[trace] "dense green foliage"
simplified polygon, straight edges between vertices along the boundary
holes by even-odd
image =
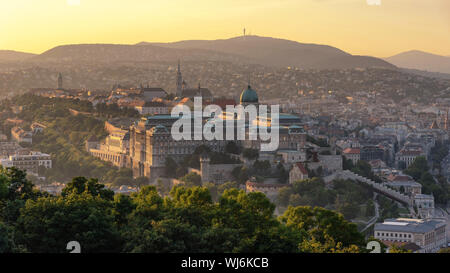
[[[433,168],[441,169],[441,163],[444,158],[449,154],[449,144],[446,142],[436,142],[436,144],[431,150],[430,154]]]
[[[393,218],[398,218],[400,215],[400,210],[398,204],[394,201],[384,196],[380,195],[377,196],[377,201],[380,207],[380,216],[381,220]]]
[[[371,188],[361,183],[350,180],[334,180],[331,187],[327,188],[324,182],[317,178],[313,178],[294,182],[291,188],[282,188],[279,192],[277,201],[278,205],[285,207],[289,205],[294,206],[305,206],[322,207],[335,210],[343,214],[346,219],[352,219],[358,216],[373,216],[373,208],[365,206],[372,197],[373,195]],[[370,213],[367,212],[368,208]]]
[[[33,185],[26,180],[24,172],[15,169],[1,170],[0,175],[0,216],[0,252],[8,252],[67,253],[66,244],[70,241],[78,241],[81,245],[81,252],[167,252],[174,253],[187,252],[192,253],[273,252],[277,253],[296,252],[363,252],[365,243],[363,235],[357,232],[355,225],[346,221],[342,215],[322,208],[300,207],[291,207],[278,219],[274,217],[275,206],[261,193],[246,193],[235,188],[226,189],[213,199],[208,188],[194,186],[189,188],[180,186],[174,187],[165,199],[159,195],[155,187],[147,186],[131,196],[119,195],[112,196],[111,192],[95,180],[77,177],[65,188],[61,196],[52,196],[31,190]]]
[[[46,177],[48,182],[56,181],[61,182],[67,182],[72,177],[80,176],[93,177],[98,177],[101,182],[116,185],[138,185],[143,183],[133,179],[131,170],[123,169],[119,170],[110,163],[102,161],[89,155],[85,150],[85,141],[92,136],[99,140],[107,136],[107,133],[104,128],[104,121],[100,118],[101,114],[94,108],[90,102],[71,99],[47,98],[38,96],[25,95],[14,98],[13,103],[23,106],[23,111],[18,115],[28,124],[37,121],[45,124],[47,127],[44,132],[33,136],[33,149],[52,155],[53,169],[40,168],[40,174]],[[83,112],[91,113],[94,115],[71,115],[68,109],[72,109]]]
[[[361,160],[360,160],[354,165],[350,159],[345,159],[347,158],[343,157],[343,169],[346,170],[350,170],[354,173],[372,180],[375,182],[380,183],[382,182],[380,178],[373,173],[371,166],[368,162]]]
[[[450,185],[444,180],[440,180],[436,181],[429,171],[427,160],[423,157],[417,157],[414,161],[404,172],[412,177],[416,181],[422,185],[422,192],[426,194],[433,194],[436,203],[442,204],[446,204],[450,198]]]

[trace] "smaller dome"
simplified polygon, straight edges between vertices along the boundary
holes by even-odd
[[[164,125],[158,124],[158,125],[152,128],[151,131],[154,133],[168,133],[168,131],[166,127]]]
[[[255,90],[252,89],[250,85],[248,85],[248,88],[241,93],[240,99],[240,103],[258,103],[258,96]]]

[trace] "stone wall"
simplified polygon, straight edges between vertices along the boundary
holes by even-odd
[[[225,183],[225,182],[234,180],[234,177],[232,176],[232,172],[234,168],[242,166],[242,164],[210,164],[209,161],[203,161],[201,162],[201,166],[200,173],[201,171],[202,182],[211,182],[219,184]]]

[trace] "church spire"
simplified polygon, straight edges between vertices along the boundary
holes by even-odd
[[[181,70],[180,60],[178,59],[177,77],[176,82],[176,93],[178,97],[181,97],[182,95],[183,85],[183,81],[182,77]]]
[[[60,72],[58,75],[58,82],[57,87],[60,91],[63,87],[63,82],[62,75]]]
[[[446,119],[445,117],[444,125],[444,129],[448,131],[450,131],[450,125],[449,114],[449,110],[447,110]]]

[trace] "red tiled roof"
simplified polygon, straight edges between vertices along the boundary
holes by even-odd
[[[294,164],[299,168],[302,173],[302,174],[307,175],[308,175],[308,171],[307,170],[303,165],[301,162],[298,162]]]
[[[388,180],[391,181],[410,181],[414,180],[409,176],[405,175],[392,175],[392,174],[388,176]]]
[[[347,148],[342,152],[345,154],[360,154],[360,149],[358,148]]]

